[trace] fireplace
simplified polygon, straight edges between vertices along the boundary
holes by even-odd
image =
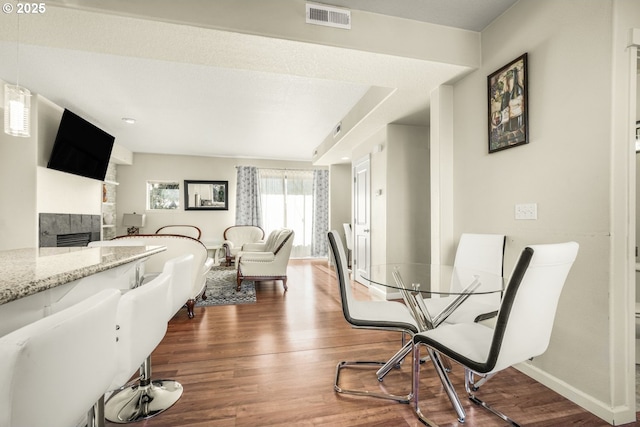
[[[58,234],[56,237],[56,247],[70,247],[87,246],[91,239],[91,233],[71,233],[69,234]]]
[[[101,215],[44,213],[39,214],[39,247],[56,247],[85,246],[91,241],[100,240],[101,224]]]

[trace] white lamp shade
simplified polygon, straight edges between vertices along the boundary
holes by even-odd
[[[30,108],[31,94],[29,90],[15,85],[5,84],[4,89],[4,132],[12,136],[25,137],[30,137]]]
[[[134,214],[123,214],[123,219],[122,223],[124,226],[135,227],[144,227],[145,223],[145,215],[143,214],[138,214],[132,213]]]

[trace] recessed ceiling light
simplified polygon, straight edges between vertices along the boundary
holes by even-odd
[[[347,156],[343,157],[342,156],[341,160],[348,160],[351,158],[349,157],[345,157]]]
[[[123,117],[122,120],[123,121],[128,124],[135,124],[136,122],[136,120],[132,118]]]

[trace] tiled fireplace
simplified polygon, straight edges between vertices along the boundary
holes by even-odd
[[[101,224],[101,215],[69,214],[44,213],[39,213],[39,247],[46,247],[73,246],[84,246],[91,241],[100,240]]]

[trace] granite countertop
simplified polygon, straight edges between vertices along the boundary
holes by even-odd
[[[165,246],[133,246],[121,247],[114,246],[108,247],[32,248],[0,251],[0,305],[103,271],[128,263],[135,261],[166,250]]]

